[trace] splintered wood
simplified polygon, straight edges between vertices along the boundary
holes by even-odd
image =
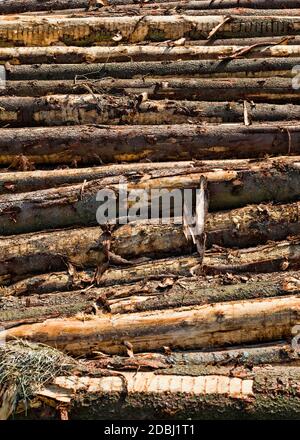
[[[7,0],[0,5],[0,419],[16,418],[89,419],[229,419],[300,418],[300,17],[298,0],[152,0],[146,1],[124,0]]]

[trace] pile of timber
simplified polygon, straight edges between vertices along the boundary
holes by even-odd
[[[52,418],[57,419],[144,418],[216,418],[300,418],[300,165],[300,17],[298,1],[290,0],[140,0],[7,0],[0,4],[0,337],[6,342],[0,346],[0,418]],[[144,213],[155,199],[153,190],[200,190],[202,202],[193,203],[200,234],[196,239],[171,209],[172,221],[164,221],[161,211],[155,221],[125,217],[117,210],[115,224],[98,224],[96,213],[99,206],[98,191],[109,190],[118,196],[122,183],[129,190],[145,190]],[[52,374],[41,378],[41,364]]]

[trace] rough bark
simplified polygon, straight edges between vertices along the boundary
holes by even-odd
[[[105,63],[77,64],[64,64],[50,65],[46,64],[32,65],[14,65],[6,73],[6,77],[8,81],[37,80],[63,80],[90,79],[102,79],[106,77],[125,79],[133,78],[138,75],[145,76],[175,76],[216,77],[264,77],[268,78],[276,76],[287,77],[294,77],[293,68],[300,64],[300,58],[294,57],[289,58],[240,59],[210,60],[204,60],[172,61],[169,63],[165,63],[157,61],[141,62]]]
[[[0,321],[2,327],[7,328],[26,323],[42,322],[53,317],[59,318],[85,314],[89,320],[91,316],[109,313],[114,314],[145,312],[182,307],[187,307],[231,301],[239,301],[259,298],[280,297],[292,294],[300,294],[299,272],[294,278],[284,273],[274,277],[274,274],[268,276],[266,281],[262,281],[236,284],[203,287],[201,280],[191,278],[175,280],[148,281],[147,283],[140,283],[122,287],[118,286],[107,289],[107,287],[99,288],[91,288],[83,292],[82,290],[67,292],[54,292],[42,296],[32,294],[28,297],[23,298],[3,296],[0,300]]]
[[[141,125],[195,123],[211,122],[215,123],[244,122],[245,112],[245,104],[250,123],[255,122],[278,121],[290,121],[300,119],[300,106],[289,104],[280,105],[272,104],[258,104],[228,102],[170,101],[172,100],[156,101],[146,100],[140,103],[137,99],[121,98],[98,94],[90,94],[88,95],[58,95],[42,98],[8,97],[0,98],[0,123],[12,127],[33,126],[50,126],[96,124],[111,124],[120,125],[124,124]]]
[[[97,195],[100,190],[111,190],[117,200],[116,215],[109,221],[125,223],[119,203],[125,204],[119,196],[121,188],[129,194],[131,190],[145,190],[148,199],[143,202],[144,209],[141,215],[153,215],[157,219],[166,215],[182,216],[182,207],[174,211],[169,200],[163,198],[162,194],[154,191],[178,191],[177,195],[182,198],[176,202],[182,204],[186,196],[182,191],[187,189],[195,191],[198,187],[201,176],[205,176],[208,181],[208,189],[210,197],[209,207],[210,211],[241,207],[245,205],[269,201],[278,202],[287,202],[299,199],[300,195],[299,179],[300,167],[298,162],[280,160],[249,164],[249,168],[238,170],[225,170],[207,171],[202,165],[189,167],[186,173],[177,169],[158,170],[143,174],[119,175],[77,184],[24,193],[2,195],[0,199],[0,235],[8,235],[67,227],[98,225],[97,211],[100,206]],[[247,231],[248,239],[240,237],[242,245],[252,244],[252,236],[259,236],[261,240],[268,239],[283,239],[287,235],[298,234],[298,203],[289,205],[267,206],[251,206],[235,211],[211,214],[211,218],[229,218],[227,227],[230,232],[240,228]],[[130,209],[130,200],[127,201],[126,215],[129,221],[134,214]],[[232,245],[234,240],[223,238],[222,244]],[[160,199],[164,203],[165,215],[159,207]],[[271,227],[269,231],[264,231],[261,222],[267,227]],[[253,234],[247,230],[250,224]],[[213,240],[221,241],[214,236]],[[243,225],[243,217],[247,223]],[[158,209],[156,214],[155,208],[156,204]],[[126,189],[121,185],[127,184]],[[216,229],[220,228],[220,223]]]
[[[91,89],[95,94],[104,93],[108,93],[112,95],[119,95],[134,96],[145,92],[150,99],[181,99],[211,101],[238,100],[243,99],[256,102],[299,102],[300,93],[300,89],[293,88],[290,79],[282,78],[268,78],[262,79],[248,78],[242,79],[238,78],[218,79],[176,78],[168,77],[163,79],[155,78],[134,79],[128,80],[112,79],[77,81],[75,85],[73,81],[7,81],[5,89],[0,89],[0,96],[28,96],[39,97],[54,94],[89,94]]]
[[[160,161],[173,160],[191,160],[263,157],[267,154],[275,155],[290,154],[294,155],[300,152],[300,126],[295,123],[271,123],[258,123],[252,126],[246,126],[239,124],[200,125],[184,124],[180,125],[132,126],[90,126],[0,129],[0,165],[11,165],[18,155],[25,155],[29,161],[39,164],[101,163],[122,162],[133,162],[143,160]]]

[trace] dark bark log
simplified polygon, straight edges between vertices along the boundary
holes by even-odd
[[[53,318],[74,316],[81,313],[86,315],[87,319],[95,314],[100,315],[108,312],[114,314],[144,312],[182,307],[188,307],[230,301],[240,301],[258,298],[282,297],[292,293],[297,296],[300,292],[299,272],[294,276],[298,278],[290,277],[288,273],[268,275],[267,281],[261,281],[230,285],[204,286],[201,280],[191,278],[174,280],[170,284],[163,281],[150,281],[122,287],[118,286],[114,287],[92,288],[84,291],[80,290],[68,292],[53,292],[46,295],[32,295],[21,298],[3,296],[0,300],[0,322],[2,327],[7,328],[22,324],[40,322]]]
[[[258,104],[226,102],[172,101],[168,100],[160,101],[154,101],[146,100],[139,104],[136,99],[126,98],[113,98],[109,96],[97,94],[89,95],[56,95],[51,97],[39,98],[6,97],[0,98],[0,123],[12,127],[33,126],[50,126],[96,124],[113,124],[117,125],[128,124],[139,125],[195,123],[210,122],[215,123],[244,122],[246,104],[247,114],[250,122],[283,121],[300,120],[300,106],[292,104],[279,105],[273,104]]]
[[[293,77],[292,69],[296,66],[300,64],[300,58],[294,57],[289,58],[277,58],[253,59],[211,60],[173,61],[169,63],[157,62],[135,62],[113,63],[69,64],[46,65],[48,64],[12,66],[6,74],[8,81],[35,80],[63,80],[90,79],[102,79],[109,77],[124,79],[128,79],[133,78],[138,75],[145,76],[179,76],[212,77],[212,76],[227,77],[268,77],[276,76]]]
[[[298,103],[300,96],[300,90],[293,88],[290,79],[281,78],[241,79],[237,78],[219,79],[199,79],[184,78],[180,79],[167,77],[163,79],[152,79],[146,78],[139,80],[134,79],[130,80],[105,79],[97,81],[79,81],[75,86],[73,81],[7,81],[5,89],[0,90],[0,96],[30,96],[37,97],[54,94],[88,94],[90,92],[86,85],[96,94],[103,93],[108,93],[114,95],[128,95],[133,97],[144,92],[152,99],[181,99],[211,101],[238,100],[243,99],[256,102],[266,102],[270,101],[279,102],[291,102]]]
[[[202,167],[190,167],[186,174],[179,173],[175,170],[153,170],[151,174],[110,177],[74,185],[26,193],[3,195],[0,199],[0,235],[7,235],[66,227],[96,225],[97,221],[96,215],[101,202],[96,199],[98,191],[111,189],[119,200],[119,183],[128,185],[128,190],[142,189],[146,191],[148,199],[144,204],[147,214],[154,216],[154,203],[160,196],[152,192],[154,189],[171,191],[176,190],[190,189],[195,191],[199,186],[199,181],[203,174],[208,180],[208,189],[210,196],[209,207],[210,211],[243,206],[250,203],[259,203],[265,201],[285,202],[299,199],[300,195],[299,178],[300,168],[298,163],[283,160],[251,165],[248,169],[227,171],[221,170],[208,172]],[[274,216],[282,219],[286,218],[287,223],[295,221],[290,230],[279,227],[277,232],[260,233],[260,238],[276,238],[278,234],[280,239],[286,238],[284,234],[297,234],[298,210],[298,204],[269,207],[262,206],[255,211],[255,216],[259,215],[259,219],[268,221]],[[182,216],[182,208],[175,215],[168,199],[161,199],[165,209],[166,215]],[[120,216],[118,204],[116,211],[116,217],[110,220],[117,222]],[[232,218],[240,218],[242,214],[231,212]],[[126,211],[130,220],[129,201]],[[249,206],[249,213],[253,212],[254,207]],[[254,217],[251,221],[252,228],[255,221]],[[169,202],[170,214],[166,209]],[[142,179],[147,175],[147,183]],[[163,216],[160,209],[159,216]]]
[[[22,0],[6,0],[0,4],[0,14],[7,14],[28,12],[35,11],[47,11],[68,9],[81,8],[89,8],[89,0],[33,0],[26,0],[25,2]]]
[[[25,155],[28,160],[38,164],[98,163],[125,162],[133,162],[143,160],[157,161],[217,159],[263,157],[267,154],[276,155],[290,154],[295,155],[300,153],[300,126],[295,123],[264,123],[253,126],[245,126],[237,124],[203,125],[187,125],[145,126],[141,127],[133,126],[124,126],[120,127],[110,126],[88,126],[66,127],[0,129],[0,165],[11,165],[19,155]]]

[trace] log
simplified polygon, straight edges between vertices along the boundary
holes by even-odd
[[[24,4],[24,0],[5,0],[0,6],[0,14],[10,14],[39,11],[46,11],[75,9],[82,8],[87,9],[91,6],[89,0],[46,0],[42,2],[38,0],[27,0]],[[173,7],[184,10],[189,9],[198,9],[200,10],[208,8],[212,9],[211,13],[215,13],[214,9],[218,8],[220,9],[235,8],[237,4],[236,0],[218,0],[211,3],[211,1],[189,1],[184,4],[181,4],[177,1],[163,0],[156,0],[149,3],[139,4],[139,10],[143,10],[148,7],[155,8],[161,3],[167,7]],[[271,8],[269,9],[297,8],[298,4],[296,0],[240,0],[239,5],[240,8],[246,8],[251,10],[250,8],[264,9]],[[115,10],[118,5],[131,7],[137,3],[129,0],[125,2],[111,1],[106,2]],[[97,6],[105,11],[108,9],[99,4]]]
[[[14,236],[1,240],[1,255],[5,255],[0,262],[0,285],[7,285],[39,273],[46,273],[63,270],[67,267],[71,273],[74,265],[79,269],[89,267],[100,268],[102,273],[107,267],[107,257],[103,242],[107,239],[105,234],[101,236],[98,228],[83,228],[85,229],[65,230]],[[128,273],[132,278],[132,282],[142,279],[149,275],[165,274],[168,267],[164,261],[155,266],[155,261],[137,268],[141,271],[136,272],[135,263],[139,262],[141,257],[159,259],[167,256],[189,254],[193,246],[186,240],[181,228],[166,224],[162,235],[161,225],[151,226],[142,223],[135,226],[131,224],[124,226],[115,232],[112,241],[112,252],[118,256],[125,258],[127,262],[112,259],[112,264],[129,266],[129,272],[117,271],[109,274],[111,280],[107,283],[115,282],[123,276],[128,280]],[[216,253],[212,252],[208,253],[204,260],[203,266],[197,268],[199,274],[203,270],[209,273],[244,272],[269,272],[290,269],[297,269],[299,265],[299,254],[300,250],[296,239],[291,239],[277,244],[265,245],[254,248]],[[199,265],[199,259],[187,259],[188,270]],[[170,261],[172,273],[178,271],[178,265],[181,261]],[[248,229],[243,235],[247,242],[247,233]],[[258,239],[262,239],[260,232]],[[130,272],[130,266],[134,269]],[[233,234],[231,241],[235,238]],[[237,238],[234,243],[237,244]]]
[[[208,38],[210,32],[216,29],[218,25],[221,25],[215,33],[220,38],[234,38],[288,35],[299,35],[300,30],[299,25],[300,17],[257,16],[251,17],[239,15],[232,17],[224,23],[225,16],[208,16],[204,17],[183,15],[161,16],[105,17],[65,18],[61,16],[42,17],[21,15],[22,16],[14,16],[12,20],[0,19],[0,32],[1,46],[6,47],[18,45],[31,46],[47,46],[59,43],[70,45],[88,46],[94,43],[106,45],[113,42],[113,38],[119,33],[122,37],[122,42],[135,43],[145,41],[162,41],[172,39],[176,40],[183,37],[194,39]]]
[[[27,12],[36,11],[47,11],[68,9],[79,8],[89,8],[89,0],[42,0],[26,0],[26,3],[22,0],[6,0],[0,4],[0,14],[11,14]]]
[[[157,78],[132,79],[128,80],[112,79],[77,81],[75,85],[72,80],[62,81],[7,81],[5,89],[0,89],[0,96],[27,96],[39,97],[54,94],[86,94],[90,93],[90,88],[95,94],[104,93],[108,93],[112,95],[126,95],[134,98],[135,95],[146,93],[149,98],[154,99],[181,99],[211,101],[238,100],[241,99],[258,102],[290,102],[299,103],[300,89],[293,88],[290,79],[284,78],[263,78],[259,79],[251,78],[206,79],[190,78],[172,78],[169,77],[161,79]]]
[[[96,225],[100,220],[97,216],[101,198],[97,199],[98,192],[102,190],[110,191],[116,199],[116,211],[110,219],[106,217],[106,221],[123,224],[136,219],[159,222],[172,222],[174,217],[182,217],[182,202],[188,203],[188,194],[181,192],[188,189],[196,193],[201,176],[207,177],[210,197],[209,211],[239,207],[252,203],[259,203],[264,201],[285,202],[300,199],[300,188],[299,184],[300,164],[282,160],[273,162],[251,164],[248,169],[236,171],[218,170],[205,172],[204,167],[190,167],[186,174],[173,170],[153,170],[151,174],[115,176],[74,185],[24,193],[2,195],[0,199],[0,235],[8,235],[67,227]],[[276,225],[276,232],[260,233],[260,239],[267,237],[284,239],[286,234],[297,234],[298,212],[298,204],[268,207],[264,206],[256,208],[252,206],[240,211],[230,212],[231,221],[237,224],[230,227],[235,230],[246,212],[245,216],[254,229],[255,217],[250,219],[253,212],[263,221],[278,223],[278,219],[291,223],[289,230]],[[131,210],[130,193],[132,191],[143,190],[146,198],[142,204],[143,208],[139,217]],[[169,197],[169,195],[178,196],[176,208],[172,209]],[[249,234],[249,239],[242,243],[251,243],[252,234]],[[158,219],[166,216],[170,218],[159,221]],[[135,194],[133,202],[138,200]],[[226,211],[222,216],[229,216]],[[213,219],[219,214],[212,214]]]
[[[13,97],[0,97],[0,123],[9,127],[36,126],[50,126],[96,124],[103,124],[120,125],[124,124],[141,125],[179,124],[208,122],[217,123],[244,122],[246,104],[247,114],[250,122],[283,121],[300,120],[300,106],[293,104],[278,105],[274,104],[258,104],[228,102],[170,101],[172,100],[157,101],[149,100],[139,103],[137,99],[113,97],[94,93],[89,95],[54,95],[43,98]]]
[[[50,65],[46,64],[34,65],[13,65],[6,73],[6,77],[7,81],[42,80],[72,80],[76,82],[77,78],[81,79],[102,79],[106,77],[114,78],[127,79],[133,78],[138,75],[145,76],[191,76],[207,78],[216,77],[256,77],[267,78],[276,76],[287,77],[294,77],[293,68],[300,64],[300,58],[294,57],[288,58],[273,58],[255,59],[203,60],[173,61],[169,63],[165,63],[157,61],[147,62],[102,63],[80,64],[60,64]]]
[[[24,405],[20,405],[14,418],[44,419],[46,413],[48,418],[61,420],[61,408],[65,408],[70,419],[95,419],[112,420],[116,419],[167,420],[208,419],[212,420],[255,419],[299,419],[299,394],[297,390],[299,379],[299,369],[293,366],[285,367],[254,367],[253,371],[245,369],[233,371],[223,368],[213,370],[208,367],[199,374],[191,372],[180,374],[149,372],[124,372],[117,374],[108,372],[102,377],[93,374],[80,376],[56,377],[53,382],[37,392],[36,397],[32,403],[32,409],[27,408],[26,417],[24,413]],[[186,433],[192,433],[192,425],[186,424]]]
[[[119,162],[134,162],[142,160],[159,161],[218,159],[263,157],[267,154],[275,155],[290,154],[295,155],[300,153],[300,126],[296,123],[258,123],[252,126],[246,126],[238,124],[201,125],[184,124],[180,125],[130,126],[91,126],[28,128],[11,128],[0,129],[0,165],[11,165],[17,156],[25,155],[28,160],[36,164],[93,164]]]
[[[61,318],[84,314],[88,319],[95,314],[99,316],[108,312],[112,314],[118,314],[142,312],[203,305],[231,301],[238,301],[259,298],[269,298],[282,297],[291,294],[295,295],[300,293],[299,271],[292,277],[286,273],[276,274],[269,274],[264,281],[241,283],[230,285],[209,285],[204,287],[202,282],[194,278],[165,279],[169,282],[161,280],[115,287],[90,288],[84,291],[80,290],[68,292],[54,292],[44,295],[31,294],[30,297],[0,297],[0,318],[1,326],[6,329],[23,324],[41,322],[51,318]]]
[[[106,166],[83,168],[60,168],[51,170],[17,171],[4,170],[0,175],[0,195],[5,194],[11,194],[36,191],[48,188],[53,188],[64,185],[71,185],[96,180],[112,178],[118,176],[122,176],[130,181],[136,180],[137,185],[144,175],[147,175],[149,182],[153,179],[187,175],[194,173],[202,173],[207,178],[210,192],[210,207],[235,207],[240,206],[232,200],[230,205],[224,205],[224,199],[228,198],[229,194],[222,193],[223,203],[219,205],[215,202],[217,195],[213,189],[213,183],[221,185],[222,170],[224,178],[240,178],[244,179],[247,171],[256,172],[260,170],[285,169],[286,171],[299,170],[299,166],[300,156],[280,156],[271,159],[266,157],[264,161],[249,159],[215,160],[203,161],[199,162],[195,161],[166,162],[152,163],[114,164]],[[254,199],[252,198],[244,199],[243,203],[257,203],[267,200],[261,197]],[[242,187],[239,191],[232,191],[233,188],[230,189],[232,196],[241,196]],[[251,194],[247,190],[248,196],[255,197],[258,193]],[[283,182],[280,182],[280,188],[284,187]],[[278,194],[273,194],[272,197],[276,198]],[[267,184],[266,173],[264,183]],[[293,190],[290,188],[290,195]],[[243,188],[246,184],[244,181]],[[219,186],[218,192],[221,191]]]
[[[123,45],[107,47],[103,46],[97,47],[80,47],[72,46],[62,47],[58,46],[48,47],[26,47],[4,48],[0,47],[0,63],[4,64],[8,62],[12,65],[24,64],[28,65],[33,64],[64,64],[89,63],[105,63],[109,58],[109,62],[149,61],[183,60],[216,59],[233,56],[246,47],[239,45],[220,45],[204,46],[190,45],[188,41],[184,46],[178,46],[169,44],[155,45]],[[244,58],[293,57],[300,57],[300,45],[286,44],[277,45],[270,39],[259,44],[244,54]]]
[[[199,1],[184,4],[180,3],[169,2],[161,4],[144,4],[141,9],[141,5],[119,5],[103,7],[96,9],[96,6],[89,9],[75,8],[77,9],[70,9],[56,10],[55,17],[74,18],[99,17],[106,17],[110,16],[119,17],[137,16],[141,14],[152,16],[168,16],[176,14],[183,14],[186,16],[224,16],[225,13],[231,16],[240,16],[247,17],[254,16],[258,17],[265,16],[269,16],[276,17],[280,16],[287,17],[296,17],[300,15],[299,10],[295,8],[283,9],[267,9],[245,8],[233,7],[225,9],[198,9]],[[46,11],[29,11],[25,14],[34,17],[46,17],[50,14]]]
[[[114,315],[101,315],[86,321],[83,317],[59,319],[49,319],[42,323],[21,325],[4,331],[4,335],[8,341],[14,338],[20,338],[35,342],[44,343],[77,356],[90,354],[95,350],[110,354],[123,354],[127,352],[123,341],[129,341],[133,346],[134,352],[160,350],[164,346],[168,346],[174,349],[191,349],[217,347],[237,344],[269,341],[291,337],[292,328],[300,320],[300,298],[294,294],[286,297],[236,301],[206,305],[137,313]]]
[[[177,351],[169,353],[158,353],[152,352],[137,354],[132,357],[128,357],[115,355],[111,356],[107,355],[98,355],[95,361],[89,361],[90,364],[121,371],[126,371],[135,370],[138,366],[140,371],[159,370],[166,369],[166,374],[172,374],[174,370],[189,371],[204,368],[212,368],[212,366],[226,366],[230,365],[248,367],[256,365],[270,364],[277,365],[289,364],[295,366],[299,364],[299,353],[292,348],[291,345],[284,341],[280,341],[275,343],[241,346],[230,348],[211,351],[207,350],[199,351]]]
[[[262,261],[251,268],[257,272],[247,273],[242,265],[238,267],[238,273],[233,275],[232,273],[223,273],[226,267],[214,276],[205,274],[198,270],[199,259],[195,255],[191,256],[174,257],[136,264],[126,267],[108,267],[101,277],[95,278],[95,268],[75,270],[75,268],[61,272],[38,274],[6,286],[0,287],[0,297],[24,297],[35,295],[42,301],[47,301],[41,296],[55,292],[69,292],[79,290],[87,293],[92,287],[106,287],[107,297],[111,287],[118,285],[121,293],[123,290],[121,286],[136,284],[131,292],[135,294],[147,291],[147,283],[153,282],[154,286],[156,281],[161,292],[170,288],[172,280],[179,280],[180,286],[185,286],[185,281],[195,276],[194,269],[197,273],[197,281],[202,288],[220,287],[229,284],[251,282],[262,282],[269,283],[271,278],[275,284],[281,283],[284,269],[286,264],[278,264],[278,272],[272,272],[274,261],[271,257],[269,267]],[[295,281],[299,278],[299,271],[290,270],[284,275],[288,281],[286,288],[293,289]],[[276,250],[281,263],[285,261],[286,249],[288,245],[284,244],[284,255],[279,253],[282,246]],[[259,257],[254,252],[253,262],[259,261]],[[269,270],[271,273],[262,273],[261,270]],[[274,247],[270,246],[272,252],[274,255]]]

